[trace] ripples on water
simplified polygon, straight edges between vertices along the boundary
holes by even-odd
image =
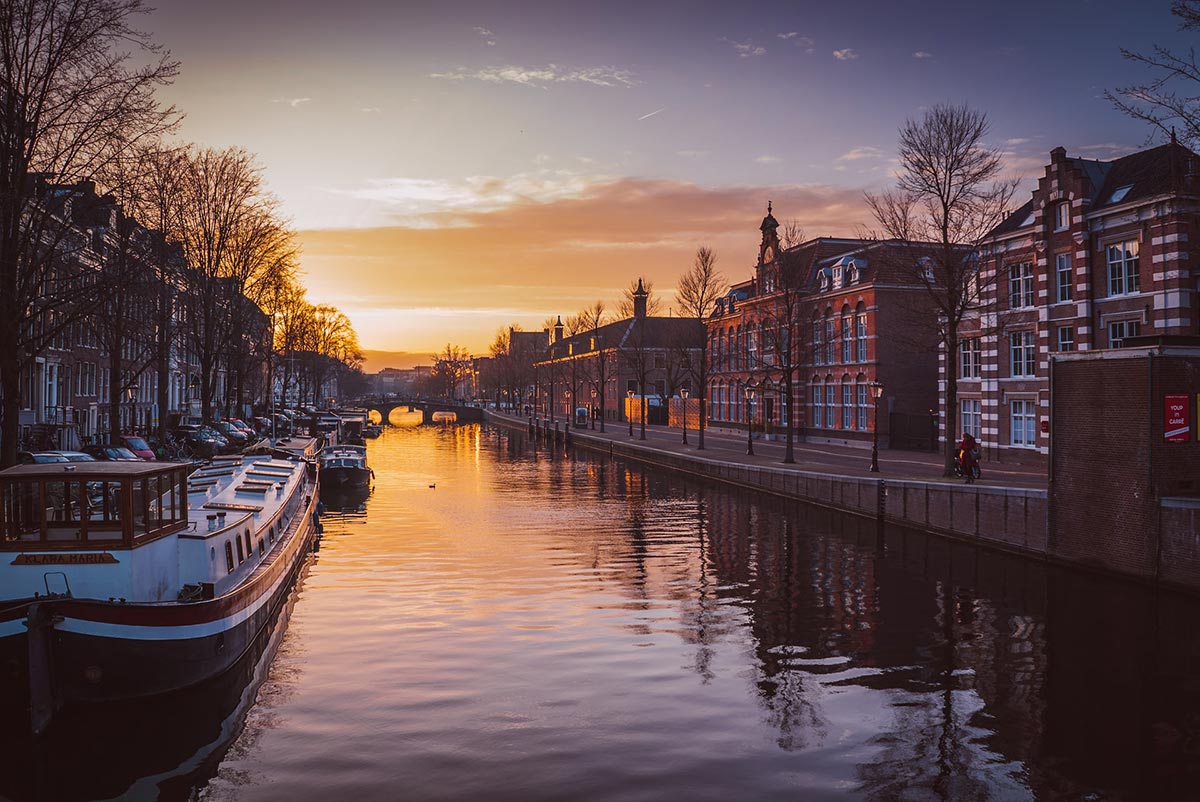
[[[391,429],[368,446],[378,485],[369,499],[330,500],[323,548],[297,594],[290,622],[252,706],[222,720],[245,723],[222,758],[166,787],[162,798],[185,799],[193,787],[203,800],[1048,800],[1200,799],[1200,641],[1194,633],[1197,603],[905,532],[891,531],[881,552],[873,523],[647,473],[636,467],[579,454],[573,459],[534,448],[522,436],[465,426]]]

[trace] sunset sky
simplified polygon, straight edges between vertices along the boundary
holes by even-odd
[[[551,314],[570,314],[597,298],[614,301],[631,277],[647,276],[666,297],[699,244],[713,246],[727,278],[741,281],[752,269],[767,199],[774,200],[777,218],[798,220],[808,235],[851,234],[868,221],[861,192],[891,183],[897,127],[933,102],[968,102],[992,118],[991,144],[1003,149],[1014,174],[1038,173],[1060,143],[1072,155],[1110,159],[1146,144],[1147,129],[1112,109],[1102,91],[1148,77],[1118,51],[1182,42],[1166,0],[1014,0],[1000,5],[946,1],[770,2],[412,2],[408,0],[161,0],[143,25],[182,62],[182,77],[163,96],[187,112],[183,136],[206,146],[240,145],[257,154],[303,241],[304,281],[314,302],[334,303],[350,316],[366,348],[430,353],[450,341],[482,353],[499,327],[515,322],[531,330]]]

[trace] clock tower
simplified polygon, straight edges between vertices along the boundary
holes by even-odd
[[[760,226],[762,234],[762,240],[760,246],[760,266],[772,263],[780,251],[780,245],[777,232],[779,224],[772,214],[772,204],[769,200],[767,214]]]

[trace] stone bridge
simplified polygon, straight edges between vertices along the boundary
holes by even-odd
[[[421,411],[422,415],[422,424],[432,423],[432,413],[442,411],[455,412],[458,423],[478,423],[484,420],[483,410],[479,407],[459,405],[451,402],[425,399],[396,399],[362,398],[354,402],[355,406],[379,413],[383,423],[388,425],[390,413],[399,407],[409,412]]]

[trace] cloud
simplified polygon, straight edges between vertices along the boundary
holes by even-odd
[[[668,107],[663,107],[644,115],[637,118],[638,121],[644,120],[654,116],[665,110]]]
[[[493,37],[494,35],[492,31],[482,27],[473,27],[473,30],[480,36],[485,39],[487,46],[495,46],[496,42]]]
[[[815,40],[810,37],[801,35],[795,31],[776,34],[777,38],[790,42],[797,47],[803,49],[808,53],[814,52]]]
[[[379,107],[371,106],[369,107],[364,107],[360,108],[360,112],[364,113],[373,114],[381,113],[382,109]]]
[[[1028,143],[1031,141],[1029,138],[1012,138],[1004,140],[1003,144],[1009,147],[1013,147]]]
[[[779,157],[771,155],[762,155],[755,158],[754,161],[761,164],[768,164],[777,163],[781,160]]]
[[[754,260],[742,258],[760,242],[759,226],[766,198],[774,200],[776,217],[801,219],[811,235],[849,235],[870,219],[859,190],[817,185],[707,187],[680,181],[548,173],[506,177],[478,177],[464,183],[393,179],[363,187],[374,195],[385,188],[404,197],[423,196],[421,225],[410,224],[411,215],[396,213],[396,225],[366,229],[301,231],[306,286],[313,301],[334,303],[350,316],[364,346],[431,353],[449,341],[482,353],[498,328],[516,321],[533,330],[551,313],[568,314],[601,297],[612,303],[632,275],[652,277],[671,305],[669,290],[702,243],[713,247],[729,280],[740,281],[752,276]]]
[[[915,59],[921,60],[933,58],[933,54],[926,51],[917,50],[911,55]]]
[[[292,108],[296,108],[303,104],[311,102],[311,97],[296,97],[294,98],[275,98],[270,102],[277,104],[287,104]]]
[[[835,58],[843,61],[859,59],[857,52],[849,48],[836,50],[832,53]]]
[[[703,150],[681,150],[676,151],[676,155],[687,158],[697,158],[709,155],[711,151]]]
[[[571,69],[549,64],[543,67],[524,67],[513,65],[483,68],[472,72],[463,67],[451,72],[429,74],[431,78],[459,81],[474,80],[491,83],[515,83],[528,86],[546,86],[556,83],[584,83],[606,87],[632,87],[641,83],[630,71],[611,66],[605,66]]]
[[[869,159],[882,158],[885,154],[877,148],[870,146],[860,146],[854,148],[838,157],[837,161],[841,162],[848,161],[855,161],[863,159]]]
[[[741,42],[722,37],[722,40],[732,45],[741,58],[764,56],[767,51],[764,47],[756,45],[749,41]]]

